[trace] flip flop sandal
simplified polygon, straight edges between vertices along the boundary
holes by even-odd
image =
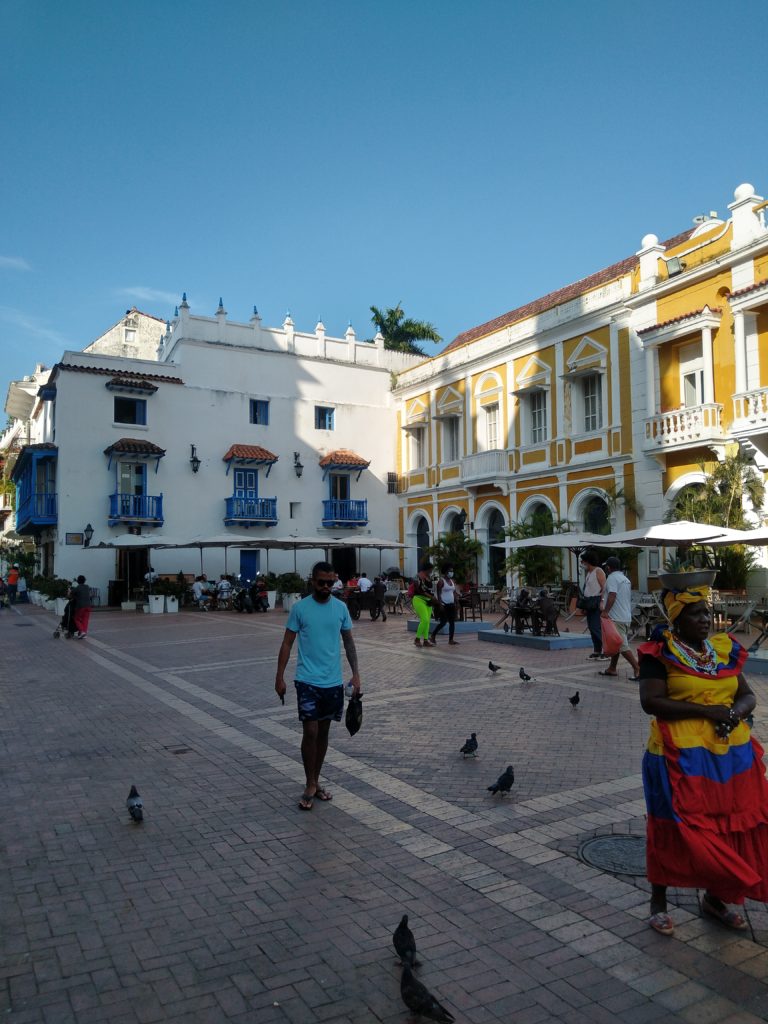
[[[658,933],[666,936],[670,936],[674,934],[674,923],[668,913],[664,912],[659,912],[651,915],[648,921],[649,926]]]
[[[313,808],[313,797],[302,796],[302,797],[298,803],[298,809],[305,812],[311,811]]]
[[[600,671],[599,670],[598,675],[605,677],[614,678],[618,677],[618,672]]]
[[[322,802],[330,802],[333,798],[332,794],[320,787],[318,787],[314,795],[314,798]]]
[[[702,899],[701,906],[702,912],[712,917],[731,929],[738,930],[746,930],[748,926],[746,921],[742,915],[735,911],[725,908],[719,909],[715,907],[706,899]]]

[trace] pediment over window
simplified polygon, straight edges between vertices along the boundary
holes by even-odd
[[[545,391],[550,389],[552,372],[551,367],[533,355],[525,365],[516,380],[517,386],[511,393],[518,396],[538,391]]]
[[[567,372],[561,376],[565,379],[573,378],[584,375],[601,372],[605,372],[607,365],[607,352],[604,346],[588,336],[584,336],[566,362]]]
[[[441,419],[452,418],[463,415],[464,407],[464,399],[462,395],[452,387],[450,387],[444,390],[437,402],[434,419]]]
[[[427,425],[429,417],[429,408],[427,403],[421,399],[416,399],[406,405],[406,420],[403,425],[403,429],[411,429],[415,427],[422,427]]]

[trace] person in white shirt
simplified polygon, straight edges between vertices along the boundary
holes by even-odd
[[[153,567],[149,565],[148,572],[144,574],[145,583],[149,584],[153,583],[158,577],[158,573],[154,571]]]
[[[622,638],[622,646],[619,652],[611,657],[608,668],[599,674],[614,677],[618,675],[617,669],[619,654],[631,664],[633,675],[629,681],[639,681],[639,663],[628,642],[628,632],[632,617],[631,608],[631,582],[621,570],[619,559],[615,556],[609,556],[603,566],[607,577],[603,593],[604,607],[601,616],[612,620]]]
[[[205,593],[205,587],[203,577],[197,576],[192,586],[192,591],[193,597],[198,607],[203,611],[207,611],[209,603],[211,599],[209,594]]]
[[[437,606],[440,621],[431,634],[431,643],[436,644],[436,636],[447,623],[449,628],[449,645],[458,645],[454,638],[457,603],[456,594],[456,585],[454,581],[454,570],[451,564],[445,565],[436,586]]]
[[[373,585],[371,580],[367,576],[365,572],[363,572],[360,577],[358,583],[358,588],[361,593],[366,593],[371,590]]]

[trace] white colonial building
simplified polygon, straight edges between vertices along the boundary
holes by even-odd
[[[155,334],[155,359],[127,358],[90,348],[65,352],[53,369],[34,381],[16,382],[9,389],[9,404],[26,395],[23,413],[27,433],[11,474],[17,488],[16,530],[36,540],[42,572],[68,579],[80,573],[106,597],[122,597],[129,578],[138,581],[147,552],[98,548],[125,533],[182,540],[245,534],[252,538],[317,537],[319,549],[269,553],[270,571],[306,570],[322,555],[322,541],[333,537],[396,538],[398,530],[397,494],[392,482],[397,461],[390,376],[421,358],[385,350],[381,336],[374,343],[358,341],[350,326],[344,338],[329,338],[320,322],[312,333],[297,332],[289,316],[280,328],[266,328],[255,312],[249,323],[229,322],[222,305],[213,317],[192,316],[185,298],[175,319]],[[152,566],[159,572],[199,571],[200,553],[192,549],[151,551]],[[333,553],[341,573],[379,570],[379,552],[347,549]],[[261,551],[228,552],[228,570],[250,574],[267,566]],[[205,553],[205,572],[211,576],[224,570],[224,548],[210,548]],[[82,547],[87,526],[93,530],[88,551]]]

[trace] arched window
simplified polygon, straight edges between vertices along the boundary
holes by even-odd
[[[606,501],[600,497],[594,496],[589,500],[584,509],[584,528],[586,532],[601,534],[609,534],[611,530],[608,505]]]
[[[427,549],[430,545],[429,524],[425,517],[421,517],[418,521],[416,532],[417,554],[417,562],[419,569],[427,558]]]
[[[449,532],[458,533],[463,533],[466,525],[466,514],[455,513],[450,521]]]
[[[535,535],[542,536],[554,534],[554,522],[552,512],[549,506],[541,503],[535,506],[531,512],[528,518],[531,524],[535,529]]]

